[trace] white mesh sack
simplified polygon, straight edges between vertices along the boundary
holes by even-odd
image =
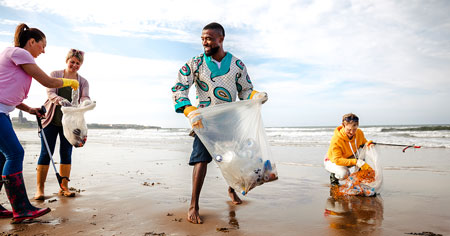
[[[87,131],[88,129],[84,117],[84,113],[95,108],[97,102],[88,100],[84,100],[80,105],[64,107],[60,107],[63,114],[62,122],[64,135],[71,144],[76,147],[83,147],[87,139]]]

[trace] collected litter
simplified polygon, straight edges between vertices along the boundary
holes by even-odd
[[[63,114],[62,122],[64,135],[71,144],[76,147],[83,147],[86,142],[87,138],[87,133],[88,129],[84,117],[84,112],[94,109],[96,105],[96,101],[86,100],[79,104],[78,103],[78,90],[74,90],[72,94],[72,106],[64,106],[60,108]]]
[[[191,123],[201,119],[204,128],[194,128],[195,133],[200,139],[207,149],[219,167],[228,185],[245,195],[253,188],[266,182],[270,182],[278,179],[277,170],[270,151],[261,116],[261,107],[262,99],[253,99],[230,103],[220,104],[213,107],[206,107],[192,112],[199,113]]]
[[[358,159],[361,159],[371,166],[371,169],[367,170],[356,169],[354,172],[349,175],[344,184],[334,189],[334,193],[333,193],[335,197],[346,196],[374,196],[380,193],[382,185],[383,179],[382,169],[377,152],[375,147],[370,147],[364,146],[364,148],[359,152]]]

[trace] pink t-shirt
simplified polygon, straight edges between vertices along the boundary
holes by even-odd
[[[34,59],[32,55],[26,50],[22,48],[18,47],[7,47],[0,55],[0,101],[3,105],[12,106],[16,106],[22,103],[23,100],[27,97],[32,81],[32,77],[25,72],[19,65],[26,64],[36,64]]]

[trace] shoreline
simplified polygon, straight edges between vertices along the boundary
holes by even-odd
[[[200,212],[205,224],[197,225],[189,223],[186,218],[190,200],[192,168],[187,163],[191,148],[190,139],[165,143],[142,143],[132,144],[92,137],[83,148],[74,149],[72,158],[73,164],[70,186],[80,191],[74,199],[57,196],[58,186],[52,167],[49,171],[46,184],[46,199],[43,203],[31,200],[32,204],[41,207],[50,207],[53,211],[28,224],[11,225],[8,219],[0,219],[0,230],[3,234],[34,235],[156,235],[160,234],[171,235],[356,235],[401,235],[428,231],[443,235],[450,234],[450,226],[445,219],[450,219],[450,190],[443,188],[450,180],[450,149],[427,149],[404,153],[397,149],[380,148],[384,169],[384,187],[378,198],[355,198],[348,202],[334,202],[335,209],[330,207],[330,196],[329,175],[322,166],[322,158],[328,147],[271,146],[279,175],[279,180],[258,186],[245,196],[239,195],[243,201],[243,205],[232,205],[227,193],[227,185],[215,163],[210,163],[200,199]],[[25,150],[24,175],[28,195],[30,199],[35,195],[35,167],[40,149],[40,142],[35,136],[25,137],[23,144]],[[324,215],[327,210],[340,210],[343,215],[330,218]],[[7,202],[5,191],[0,191],[0,202]],[[56,153],[54,161],[59,162],[59,157]],[[3,204],[9,210],[9,204]]]

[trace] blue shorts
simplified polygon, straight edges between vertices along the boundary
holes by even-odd
[[[198,137],[198,136],[195,135],[195,138],[193,144],[193,150],[190,157],[189,164],[191,166],[196,164],[197,163],[202,162],[206,162],[208,163],[212,161],[212,157],[206,148]]]

